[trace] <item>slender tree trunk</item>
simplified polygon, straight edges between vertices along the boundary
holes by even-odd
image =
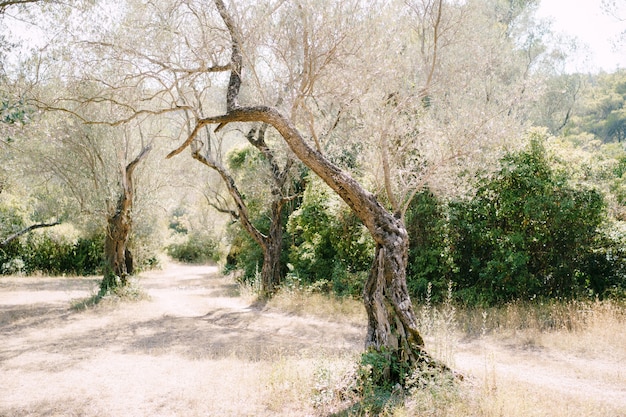
[[[263,264],[261,274],[263,295],[267,297],[272,295],[280,284],[281,278],[281,263],[283,228],[282,219],[283,202],[279,200],[272,201],[271,216],[271,223],[269,232],[263,248]]]

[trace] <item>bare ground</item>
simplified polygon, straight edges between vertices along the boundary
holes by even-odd
[[[339,355],[359,348],[362,329],[347,325],[265,311],[238,298],[235,285],[218,275],[215,267],[170,265],[165,271],[145,274],[140,282],[151,298],[140,302],[103,305],[84,311],[70,310],[71,301],[92,295],[99,280],[76,278],[0,278],[0,416],[124,416],[275,415],[274,404],[284,405],[274,397],[278,388],[266,385],[272,381],[289,380],[280,376],[287,364],[300,365],[322,354]]]
[[[316,415],[322,411],[313,407],[311,388],[320,369],[332,368],[335,363],[349,363],[361,349],[365,328],[342,321],[291,315],[250,303],[238,296],[237,287],[226,278],[220,277],[215,267],[170,265],[166,270],[144,274],[139,282],[149,295],[149,299],[132,303],[107,303],[82,311],[70,308],[72,304],[93,294],[99,280],[82,278],[42,278],[0,277],[0,416],[199,416]],[[543,348],[513,345],[483,338],[459,344],[455,358],[456,366],[469,376],[478,392],[511,384],[526,387],[527,394],[572,399],[572,415],[589,415],[577,405],[584,403],[600,415],[626,416],[626,357],[602,358],[568,354]],[[534,399],[530,397],[525,405],[531,410]]]

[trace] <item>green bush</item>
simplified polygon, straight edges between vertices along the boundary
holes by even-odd
[[[423,300],[427,297],[429,283],[431,286],[432,302],[439,302],[446,293],[448,283],[452,278],[454,263],[449,250],[448,227],[446,215],[446,207],[430,190],[425,190],[415,195],[405,215],[406,228],[409,235],[409,251],[407,273],[407,286],[411,296]]]
[[[86,238],[79,238],[76,243],[74,243],[71,254],[71,266],[76,275],[96,275],[101,273],[103,267],[104,239],[105,238],[103,234],[99,234]]]
[[[87,238],[82,238],[75,242],[71,242],[64,239],[46,234],[31,233],[25,238],[15,240],[0,250],[0,273],[5,274],[32,274],[38,272],[50,275],[68,274],[73,275],[98,275],[102,270],[104,247],[104,238],[101,234]]]
[[[352,211],[326,186],[318,178],[311,178],[304,195],[302,204],[289,218],[288,229],[291,239],[291,246],[289,250],[289,263],[293,266],[293,271],[307,286],[319,281],[331,281],[333,292],[338,295],[360,295],[366,276],[365,272],[370,270],[374,254],[374,243],[366,229]]]
[[[219,243],[211,236],[207,234],[195,233],[191,233],[182,243],[172,244],[167,247],[167,252],[172,258],[181,262],[201,264],[205,263],[216,262],[219,260]]]
[[[599,234],[598,230],[605,218],[605,206],[602,196],[595,190],[570,188],[565,175],[553,169],[539,138],[533,138],[528,149],[502,158],[500,170],[491,178],[483,180],[471,201],[452,203],[450,210],[450,229],[453,233],[451,249],[458,272],[454,279],[461,299],[470,304],[490,304],[504,302],[514,299],[529,299],[535,297],[569,297],[591,290],[600,294],[607,288],[605,259],[596,255]]]

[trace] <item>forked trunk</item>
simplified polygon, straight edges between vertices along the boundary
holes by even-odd
[[[128,248],[128,244],[132,231],[132,208],[134,195],[133,182],[133,172],[139,162],[146,157],[152,146],[145,146],[136,158],[126,166],[123,173],[122,188],[123,189],[113,213],[108,216],[105,240],[105,262],[106,262],[103,281],[100,286],[100,294],[103,295],[110,290],[127,285],[128,275],[133,273],[132,257]]]
[[[217,172],[223,181],[236,206],[236,212],[223,209],[222,212],[229,212],[234,218],[238,219],[242,227],[255,242],[260,246],[263,253],[263,261],[260,279],[260,292],[262,297],[271,297],[280,284],[281,276],[281,268],[280,264],[282,249],[283,226],[282,221],[283,209],[288,198],[283,197],[282,190],[288,177],[288,172],[292,164],[288,161],[283,170],[276,163],[274,152],[265,143],[265,134],[267,126],[263,125],[259,128],[254,127],[247,133],[247,139],[251,145],[257,148],[266,159],[270,166],[272,174],[272,185],[271,222],[269,233],[264,235],[252,222],[244,198],[237,186],[233,177],[224,166],[213,157],[210,152],[202,153],[201,147],[197,147],[192,150],[192,157]],[[194,132],[200,130],[196,128]]]

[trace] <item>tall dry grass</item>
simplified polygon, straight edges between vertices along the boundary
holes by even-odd
[[[612,374],[610,369],[594,369],[595,359],[618,364],[626,362],[626,306],[621,302],[609,300],[588,300],[512,303],[502,307],[485,309],[467,309],[456,307],[452,300],[451,286],[446,301],[440,305],[433,305],[428,298],[424,304],[416,306],[420,329],[425,338],[429,352],[454,368],[457,355],[470,346],[481,361],[477,374],[468,374],[463,382],[456,384],[433,384],[423,389],[413,390],[398,401],[388,403],[379,414],[391,416],[488,416],[552,416],[556,417],[585,416],[626,416],[626,406],[620,402],[612,403],[609,398],[596,398],[600,393],[597,387],[586,392],[559,386],[559,369],[550,367],[550,359],[565,355],[573,361],[581,360],[576,371],[619,390],[620,384],[626,393],[626,375]],[[306,376],[287,370],[289,364],[280,364],[268,383],[276,396],[279,406],[305,400],[307,412],[316,415],[369,415],[365,409],[351,406],[356,397],[348,398],[344,395],[347,382],[354,371],[359,351],[352,356],[311,358]],[[360,302],[303,291],[290,291],[279,294],[265,307],[300,315],[365,324],[365,316]],[[497,361],[508,360],[519,366],[519,357],[528,361],[529,374],[549,371],[546,383],[527,380],[504,367]],[[521,355],[502,358],[508,351]]]
[[[551,348],[572,354],[626,360],[626,333],[623,328],[626,323],[626,304],[622,301],[610,300],[589,299],[585,300],[514,302],[501,307],[464,309],[458,317],[459,330],[466,337],[482,337],[489,335],[497,339],[520,345]]]

